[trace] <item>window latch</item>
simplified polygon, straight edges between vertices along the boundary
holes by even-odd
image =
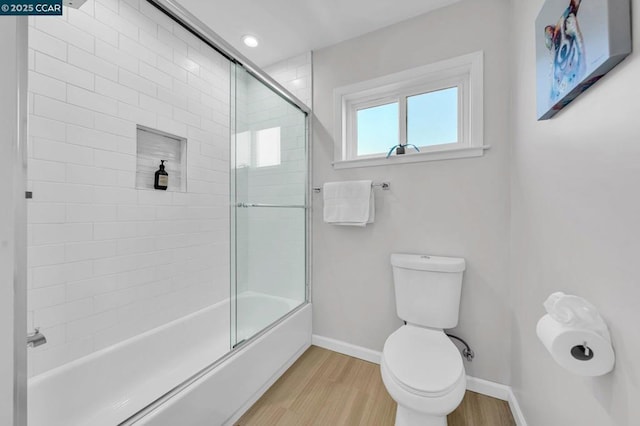
[[[420,152],[419,148],[416,146],[412,144],[398,144],[392,147],[389,151],[386,157],[386,159],[390,157],[394,150],[396,151],[396,155],[401,155],[405,154],[405,148],[408,147],[412,147],[418,152]]]

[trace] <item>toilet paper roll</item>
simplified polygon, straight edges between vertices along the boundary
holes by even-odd
[[[598,376],[606,374],[613,369],[615,362],[615,355],[609,339],[596,331],[589,329],[569,327],[558,322],[547,314],[540,319],[537,325],[537,335],[557,363],[572,373],[583,376]]]

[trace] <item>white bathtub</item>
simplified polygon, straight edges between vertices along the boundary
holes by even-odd
[[[121,423],[230,351],[230,304],[227,300],[185,317],[35,377],[29,381],[28,402],[29,426],[114,426]],[[239,348],[200,378],[193,378],[190,384],[179,391],[165,397],[164,403],[127,423],[139,425],[220,425],[236,420],[287,367],[311,344],[311,305],[305,305],[264,334]],[[244,314],[238,324],[238,336],[245,335],[249,337],[259,330],[251,329],[249,322],[242,321],[251,312],[269,315],[274,321],[298,305],[296,301],[253,293],[246,293],[238,297],[238,307]],[[212,410],[216,415],[208,415],[204,424],[197,415]],[[166,421],[177,414],[180,421]],[[196,405],[204,398],[204,407]]]
[[[294,300],[266,295],[259,293],[248,291],[241,294],[237,299],[236,309],[235,313],[237,321],[237,326],[236,330],[237,336],[236,341],[239,342],[250,338],[266,326],[274,322],[299,305],[301,303]]]

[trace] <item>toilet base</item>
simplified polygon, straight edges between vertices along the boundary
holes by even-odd
[[[398,405],[396,415],[395,426],[447,426],[447,416],[435,416],[420,412]]]

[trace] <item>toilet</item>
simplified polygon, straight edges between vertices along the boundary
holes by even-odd
[[[398,317],[406,323],[389,336],[385,343],[381,359],[381,375],[387,391],[398,404],[395,426],[447,426],[447,414],[455,410],[463,398],[466,386],[466,376],[460,352],[443,330],[457,326],[463,273],[465,269],[465,259],[411,254],[392,254],[391,259]]]

